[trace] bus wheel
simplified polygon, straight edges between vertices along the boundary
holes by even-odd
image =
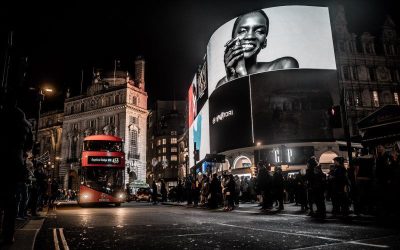
[[[120,207],[121,205],[121,203],[115,203],[115,207]]]

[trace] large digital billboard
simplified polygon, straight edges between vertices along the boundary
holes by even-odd
[[[214,32],[207,47],[207,53],[199,67],[189,91],[189,143],[190,165],[194,164],[194,146],[200,153],[200,161],[208,153],[219,153],[238,148],[253,147],[258,143],[265,145],[276,145],[297,142],[333,141],[343,137],[343,130],[331,127],[328,110],[340,104],[339,88],[328,7],[306,6],[280,6],[249,12],[227,22]]]
[[[239,77],[263,72],[299,68],[324,69],[336,69],[335,57],[330,24],[329,11],[327,7],[302,6],[283,6],[263,9],[244,14],[228,22],[215,31],[210,40],[207,49],[208,77],[208,93],[210,97],[216,88]]]
[[[330,127],[328,113],[329,108],[340,103],[334,50],[328,8],[311,6],[282,6],[259,10],[244,14],[228,22],[215,31],[210,40],[207,49],[207,68],[209,104],[210,153],[218,153],[232,149],[255,146],[258,141],[264,145],[291,142],[320,141],[332,141],[341,136],[342,130],[338,131]]]

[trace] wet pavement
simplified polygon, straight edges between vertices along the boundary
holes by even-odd
[[[329,218],[323,221],[313,219],[303,214],[294,212],[298,207],[287,205],[289,209],[285,212],[268,214],[261,212],[256,205],[243,205],[237,210],[230,212],[167,205],[153,205],[149,203],[140,203],[133,202],[124,204],[120,207],[112,207],[82,208],[73,205],[63,206],[49,212],[36,240],[35,249],[164,249],[364,249],[387,248],[400,248],[400,231],[393,227],[378,225],[373,220],[344,220]]]

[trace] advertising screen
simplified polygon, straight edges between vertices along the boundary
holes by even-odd
[[[209,97],[216,88],[234,79],[242,76],[264,72],[297,68],[328,69],[336,70],[336,67],[328,7],[300,6],[283,6],[279,7],[268,8],[244,14],[228,22],[215,31],[210,40],[207,49],[208,75],[208,91]]]
[[[335,57],[328,8],[307,6],[283,6],[264,9],[244,14],[223,25],[212,35],[207,50],[209,109],[210,113],[210,144],[211,153],[217,153],[232,149],[253,146],[260,141],[263,145],[290,142],[315,141],[332,141],[343,133],[332,128],[329,123],[328,111],[331,106],[340,104]]]
[[[189,88],[188,95],[188,126],[190,127],[192,124],[197,114],[197,103],[196,99],[197,91],[195,81],[196,83],[196,76],[195,76]]]
[[[209,106],[207,101],[202,109],[194,120],[192,124],[189,128],[189,166],[194,166],[194,145],[196,142],[196,150],[199,150],[199,160],[203,159],[206,155],[210,153],[210,141],[209,118]]]
[[[197,95],[196,99],[197,103],[197,112],[198,114],[207,100],[208,98],[208,92],[207,73],[207,62],[206,57],[205,57],[202,64],[200,65],[198,69],[196,81],[197,85]]]

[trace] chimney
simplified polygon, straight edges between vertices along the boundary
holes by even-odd
[[[144,81],[145,73],[145,60],[140,56],[135,59],[135,82],[141,90],[145,91],[145,79]]]

